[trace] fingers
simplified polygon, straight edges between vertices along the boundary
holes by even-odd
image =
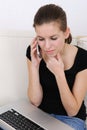
[[[31,45],[31,53],[35,52],[36,50],[37,41],[37,37],[35,37],[31,42],[30,47]]]
[[[62,69],[64,70],[64,65],[62,57],[61,56],[59,52],[57,55],[57,57],[58,61]]]
[[[39,59],[37,58],[42,59],[41,52],[39,49],[38,47],[37,49],[38,42],[37,41],[37,37],[36,37],[32,40],[31,45],[31,55],[32,59],[38,60]]]
[[[62,57],[61,57],[60,53],[58,53],[56,58],[57,58],[58,61],[62,61]]]
[[[31,49],[34,49],[36,47],[37,43],[37,37],[36,37],[32,40],[31,45]]]

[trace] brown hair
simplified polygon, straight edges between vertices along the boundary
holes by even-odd
[[[37,25],[42,25],[44,23],[48,23],[54,21],[58,22],[60,24],[60,28],[64,33],[66,31],[67,27],[67,20],[65,11],[59,6],[58,6],[54,4],[49,4],[45,5],[39,8],[39,9],[35,15],[34,20],[33,27],[35,27]],[[70,43],[71,43],[72,40],[72,36],[71,33],[67,39],[65,39],[65,42]]]

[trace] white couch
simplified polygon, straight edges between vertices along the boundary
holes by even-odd
[[[13,101],[23,98],[27,98],[27,94],[28,80],[27,68],[26,55],[26,49],[28,45],[29,45],[31,40],[34,36],[34,33],[31,31],[18,31],[6,30],[4,31],[0,31],[0,106],[4,105]]]

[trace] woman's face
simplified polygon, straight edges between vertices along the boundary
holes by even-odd
[[[38,24],[35,28],[35,29],[37,36],[37,40],[38,44],[40,47],[42,51],[42,53],[46,54],[48,56],[56,56],[58,52],[59,53],[62,53],[65,43],[65,39],[67,38],[69,34],[67,32],[69,31],[64,32],[60,30],[60,27],[58,23],[56,22],[49,22],[51,23],[46,23],[39,26]]]

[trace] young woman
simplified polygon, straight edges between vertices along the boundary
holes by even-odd
[[[54,117],[64,122],[69,125],[76,130],[85,130],[86,110],[86,108],[84,104],[84,98],[86,94],[87,90],[87,51],[78,47],[71,45],[72,38],[69,27],[67,25],[67,20],[65,11],[60,7],[56,5],[52,4],[48,4],[41,7],[37,12],[34,18],[34,23],[33,25],[35,29],[36,35],[31,44],[27,49],[27,54],[26,52],[28,64],[29,78],[29,80],[28,95],[31,102],[33,104],[41,109],[46,112],[50,114]],[[37,51],[37,47],[39,46],[40,55],[38,57]]]

